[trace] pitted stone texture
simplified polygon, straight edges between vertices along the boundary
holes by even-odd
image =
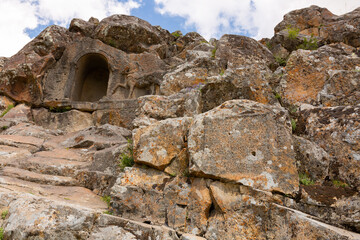
[[[340,16],[335,15],[325,8],[321,8],[313,5],[307,8],[292,11],[286,14],[281,22],[274,29],[276,34],[287,28],[289,26],[300,30],[300,34],[304,34],[304,35],[320,37],[321,41],[328,43],[343,42],[355,47],[359,47],[360,43],[359,39],[360,33],[357,27],[360,22],[360,7],[350,12]]]
[[[192,233],[198,235],[204,234],[206,230],[208,217],[212,201],[205,179],[187,178],[179,176],[174,178],[167,175],[162,172],[151,169],[145,169],[134,167],[132,168],[126,168],[124,173],[120,175],[112,189],[110,194],[112,198],[111,205],[117,215],[139,221],[149,221],[153,224],[165,224],[172,228],[182,232]]]
[[[181,151],[186,148],[186,137],[188,128],[193,118],[175,118],[173,119],[168,119],[160,121],[152,125],[134,130],[134,150],[135,162],[148,165],[155,168],[162,170],[178,157]]]
[[[313,181],[321,184],[326,178],[329,174],[329,169],[332,159],[328,153],[324,149],[320,147],[315,143],[298,136],[294,136],[294,147],[296,154],[297,165],[299,173],[305,174],[310,177]]]
[[[163,44],[168,40],[172,39],[172,37],[168,31],[154,27],[147,22],[141,19],[132,16],[120,15],[114,15],[100,21],[94,32],[94,37],[99,39],[105,43],[117,48],[123,51],[133,53],[141,53],[145,51],[148,51],[150,47],[156,47],[157,44],[159,48]]]
[[[44,108],[34,109],[33,112],[34,120],[35,124],[36,124],[48,129],[64,131],[65,132],[72,132],[79,131],[94,125],[92,116],[90,113],[82,112],[77,110],[73,110],[61,113],[57,113],[51,112]]]
[[[234,73],[234,79],[232,82],[235,86],[247,92],[247,98],[251,100],[263,103],[274,103],[272,91],[269,84],[272,73],[270,69],[275,66],[275,59],[270,51],[256,40],[244,36],[230,35],[223,35],[219,41],[216,53],[216,57],[221,61],[222,68]]]
[[[71,34],[64,28],[57,26],[50,26],[44,30],[21,50],[6,61],[2,70],[0,73],[0,91],[17,101],[34,104],[39,104],[43,96],[43,90],[41,84],[41,82],[47,70],[57,62],[61,57],[66,45],[72,40]]]
[[[344,44],[333,44],[324,46],[315,51],[305,50],[298,50],[290,55],[289,59],[285,68],[286,74],[283,76],[277,89],[281,96],[283,101],[289,104],[298,104],[305,103],[317,106],[322,104],[326,106],[355,105],[359,103],[359,83],[360,57],[348,50],[349,47]]]
[[[315,108],[301,111],[300,114],[301,117],[300,122],[306,128],[305,136],[312,141],[316,143],[326,151],[334,160],[331,164],[329,170],[331,179],[344,181],[353,187],[360,188],[360,157],[359,153],[360,149],[360,106],[339,106],[341,107]]]
[[[293,194],[298,188],[298,175],[295,163],[295,155],[293,149],[290,129],[288,125],[287,115],[284,109],[277,107],[272,107],[251,101],[247,100],[233,100],[227,102],[216,108],[208,112],[196,116],[190,129],[189,134],[188,145],[190,156],[190,174],[198,176],[208,176],[238,182],[259,189],[270,191],[277,191],[288,194]]]

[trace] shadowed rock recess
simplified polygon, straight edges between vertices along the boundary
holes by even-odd
[[[49,26],[14,56],[0,60],[0,239],[29,240],[51,239],[56,240],[95,239],[190,240],[263,239],[360,240],[360,8],[338,17],[322,7],[313,6],[288,13],[276,27],[274,38],[257,41],[244,36],[226,35],[208,42],[194,31],[185,35],[178,31],[173,34],[136,17],[116,15],[100,20],[92,18],[88,21],[73,19],[68,30],[58,26]]]

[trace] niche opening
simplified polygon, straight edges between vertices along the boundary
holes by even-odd
[[[71,98],[75,101],[87,101],[91,102],[100,100],[104,96],[106,96],[109,78],[109,70],[108,63],[106,58],[100,54],[95,53],[91,53],[83,56],[78,60],[77,65],[75,76],[75,83],[74,90]]]

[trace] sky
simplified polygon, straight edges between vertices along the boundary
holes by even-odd
[[[273,36],[274,28],[282,19],[285,14],[289,11],[314,5],[327,8],[335,14],[340,15],[351,11],[360,6],[360,0],[0,0],[0,56],[9,57],[16,53],[26,44],[48,26],[53,24],[68,27],[71,19],[76,18],[87,20],[91,17],[95,17],[100,20],[114,14],[124,14],[136,16],[170,31],[181,30],[183,34],[193,31],[197,32],[207,39],[214,38],[219,38],[226,33],[243,35],[259,39]]]

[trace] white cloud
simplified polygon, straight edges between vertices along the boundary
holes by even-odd
[[[81,18],[87,20],[92,16],[101,19],[114,14],[129,14],[132,9],[140,7],[141,1],[143,0],[124,0],[120,1],[116,0],[0,0],[0,31],[1,35],[0,42],[0,56],[4,56],[8,57],[14,54],[22,48],[27,43],[32,39],[25,33],[25,29],[35,29],[39,24],[46,25],[53,23],[60,25],[65,26],[70,22],[72,18]]]
[[[194,26],[201,35],[208,39],[211,37],[219,37],[223,34],[229,32],[241,34],[246,32],[257,39],[264,37],[271,37],[273,34],[273,30],[276,24],[282,20],[283,15],[292,10],[310,6],[311,5],[316,5],[327,8],[335,14],[342,14],[350,11],[360,6],[359,0],[300,0],[251,0],[184,0],[154,0],[158,7],[157,10],[162,14],[168,14],[172,16],[179,16],[184,18],[187,26]]]
[[[35,28],[38,24],[38,20],[35,15],[36,7],[30,1],[26,2],[19,0],[0,0],[0,31],[1,35],[0,42],[0,56],[10,56],[23,47],[26,43],[30,41],[30,37],[23,31],[27,28]]]

